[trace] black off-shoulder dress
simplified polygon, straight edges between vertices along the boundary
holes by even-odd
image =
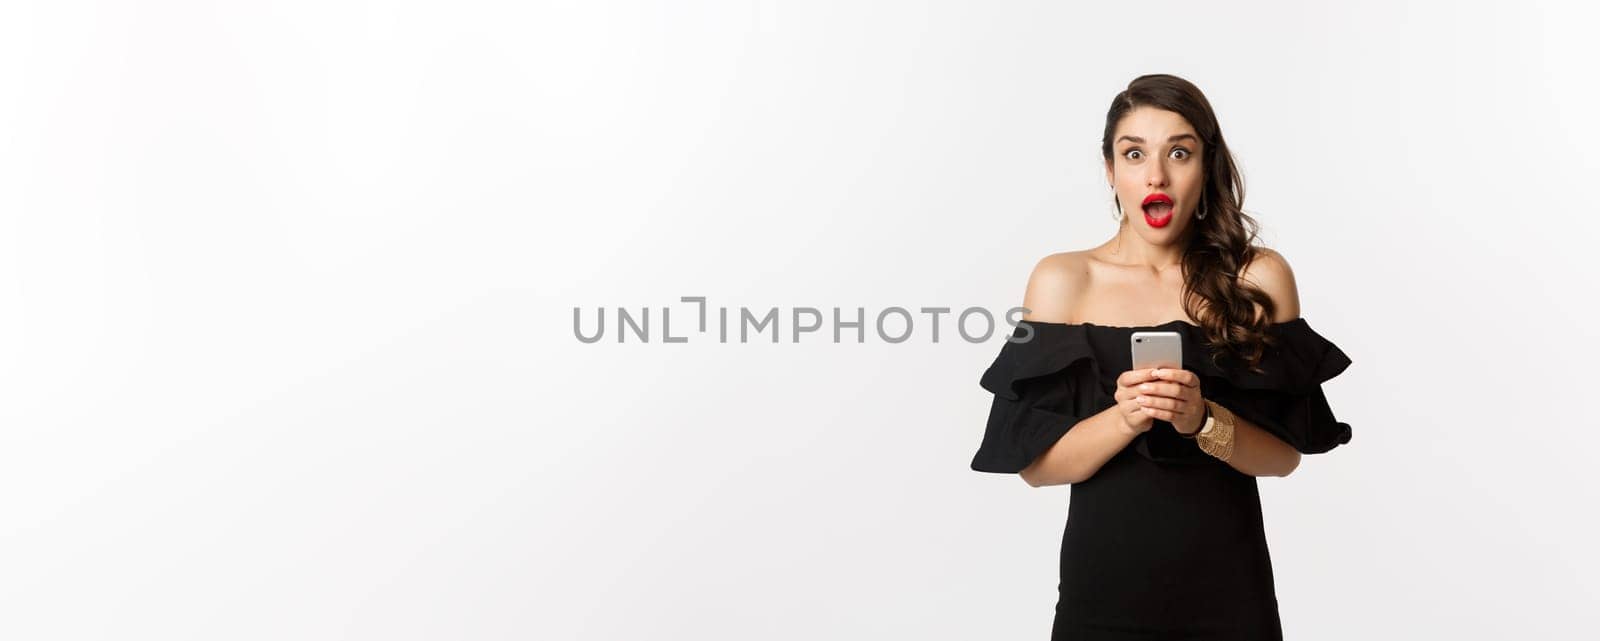
[[[1283,638],[1256,480],[1201,451],[1195,441],[1180,437],[1168,421],[1156,420],[1149,431],[1137,437],[1087,480],[1072,485],[1066,526],[1060,551],[1060,583],[1051,639],[1228,639],[1234,641]],[[1116,377],[1131,368],[1130,335],[1135,331],[1176,331],[1182,335],[1183,367],[1199,376],[1203,396],[1279,437],[1304,454],[1322,453],[1351,440],[1351,426],[1336,420],[1320,385],[1351,365],[1346,354],[1299,318],[1269,327],[1279,345],[1267,349],[1256,373],[1226,360],[1214,363],[1202,327],[1183,321],[1140,327],[1022,321],[979,381],[994,397],[984,436],[970,467],[979,472],[1018,473],[1077,423],[1113,405]]]

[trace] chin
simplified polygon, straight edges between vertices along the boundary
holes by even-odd
[[[1175,242],[1182,230],[1187,227],[1186,222],[1175,221],[1161,228],[1152,227],[1146,223],[1142,225],[1141,235],[1153,244],[1163,245]]]

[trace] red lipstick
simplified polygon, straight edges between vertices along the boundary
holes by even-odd
[[[1164,193],[1157,192],[1146,196],[1141,204],[1147,224],[1154,228],[1163,228],[1172,221],[1173,200]]]

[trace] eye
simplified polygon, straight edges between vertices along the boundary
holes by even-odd
[[[1175,154],[1182,154],[1174,156],[1177,159],[1181,160],[1190,157],[1190,152],[1186,149],[1180,147],[1174,149],[1172,153]]]
[[[1137,157],[1133,156],[1134,154],[1138,154],[1142,156],[1142,151],[1136,149],[1130,149],[1124,152],[1124,157],[1130,160],[1137,160]]]

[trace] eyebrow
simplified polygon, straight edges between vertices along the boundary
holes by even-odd
[[[1197,136],[1187,133],[1172,136],[1167,139],[1169,143],[1187,139],[1195,143],[1199,142]],[[1117,143],[1125,140],[1137,143],[1142,143],[1146,142],[1143,138],[1134,136],[1124,135],[1119,138]]]

